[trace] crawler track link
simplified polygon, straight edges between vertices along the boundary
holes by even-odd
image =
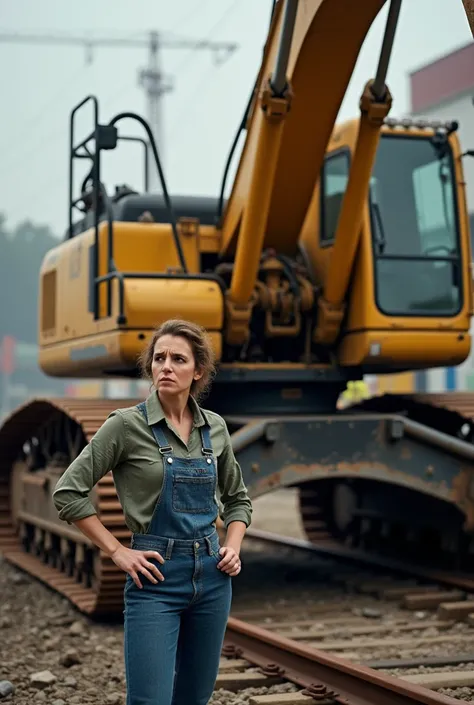
[[[6,560],[39,579],[72,602],[79,610],[91,616],[120,612],[123,604],[124,573],[104,554],[95,547],[72,525],[60,520],[52,504],[51,495],[60,474],[89,441],[112,411],[135,404],[139,400],[69,399],[36,399],[14,411],[0,427],[0,552]],[[114,536],[125,545],[129,544],[130,536],[117,495],[111,471],[96,486],[91,495],[99,518]]]

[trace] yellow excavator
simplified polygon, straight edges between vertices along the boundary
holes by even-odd
[[[246,139],[229,196],[225,197],[232,148],[218,199],[170,196],[152,132],[140,115],[123,112],[107,123],[101,122],[97,98],[89,96],[71,111],[70,127],[69,222],[64,240],[44,257],[39,278],[39,364],[48,375],[72,378],[137,378],[137,357],[154,329],[164,319],[183,316],[207,328],[220,365],[206,406],[224,415],[252,498],[281,487],[299,487],[302,522],[310,540],[330,540],[386,553],[401,551],[465,565],[472,563],[474,518],[474,398],[468,395],[385,395],[339,411],[336,402],[347,385],[369,374],[387,374],[463,363],[471,350],[470,323],[473,306],[470,239],[461,156],[456,123],[391,118],[392,97],[385,81],[400,9],[400,0],[390,2],[377,70],[361,91],[359,119],[336,126],[336,119],[364,39],[386,0],[278,0],[274,5],[260,70],[242,123]],[[5,558],[42,579],[89,615],[121,611],[124,574],[73,526],[59,521],[50,497],[58,478],[114,408],[135,404],[135,399],[63,399],[34,399],[11,414],[0,429],[0,548]],[[159,173],[161,194],[120,186],[110,194],[102,180],[102,161],[128,137],[119,131],[124,121],[137,121],[143,129],[145,153]],[[91,492],[100,520],[124,543],[130,539],[110,472]],[[87,108],[94,113],[91,133],[77,137],[77,114]],[[90,165],[81,184],[75,185],[77,163]]]

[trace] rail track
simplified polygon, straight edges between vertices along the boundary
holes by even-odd
[[[253,572],[252,560],[258,566],[259,555],[268,555],[268,545],[277,547],[280,564],[289,561],[285,570],[291,571],[291,554],[299,553],[309,569],[309,590],[295,589],[295,594],[282,601],[279,589],[272,595],[258,572],[255,579],[265,597],[255,600],[252,586],[235,600],[227,634],[224,654],[233,657],[235,671],[251,676],[253,664],[264,669],[264,673],[289,680],[300,687],[300,693],[250,699],[255,705],[311,702],[309,692],[330,703],[454,703],[460,700],[474,701],[474,581],[465,576],[434,574],[398,563],[394,568],[393,563],[355,552],[332,551],[327,541],[325,547],[265,532],[250,530],[247,535],[250,540],[247,571]],[[319,573],[321,579],[311,584],[311,575]],[[264,563],[262,573],[269,573],[268,563]],[[226,669],[232,668],[232,659],[227,659]]]
[[[252,696],[249,701],[250,705],[295,705],[318,702],[324,705],[338,704],[343,705],[413,705],[422,703],[426,705],[456,705],[458,701],[448,696],[433,692],[415,683],[376,672],[369,668],[352,664],[336,656],[329,656],[289,639],[239,620],[230,618],[223,653],[227,658],[222,665],[216,688],[234,689],[259,685],[269,686],[287,681],[300,687],[292,692]],[[252,666],[259,666],[256,673]]]

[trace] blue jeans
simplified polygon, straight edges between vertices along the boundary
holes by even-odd
[[[142,534],[134,536],[132,547],[141,550],[156,550],[166,559],[163,565],[152,559],[164,576],[164,581],[154,585],[143,575],[139,574],[143,588],[139,589],[128,574],[124,591],[125,612],[124,623],[125,634],[124,651],[127,685],[127,705],[207,705],[214,688],[231,601],[231,577],[217,569],[219,544],[217,532],[209,537],[195,541],[163,538]]]

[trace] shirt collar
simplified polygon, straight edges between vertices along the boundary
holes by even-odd
[[[165,419],[165,414],[156,391],[153,391],[146,400],[146,407],[148,419],[148,425],[153,425],[158,423]],[[205,415],[202,411],[194,398],[190,394],[189,399],[189,406],[193,416],[195,427],[201,427],[209,423]]]

